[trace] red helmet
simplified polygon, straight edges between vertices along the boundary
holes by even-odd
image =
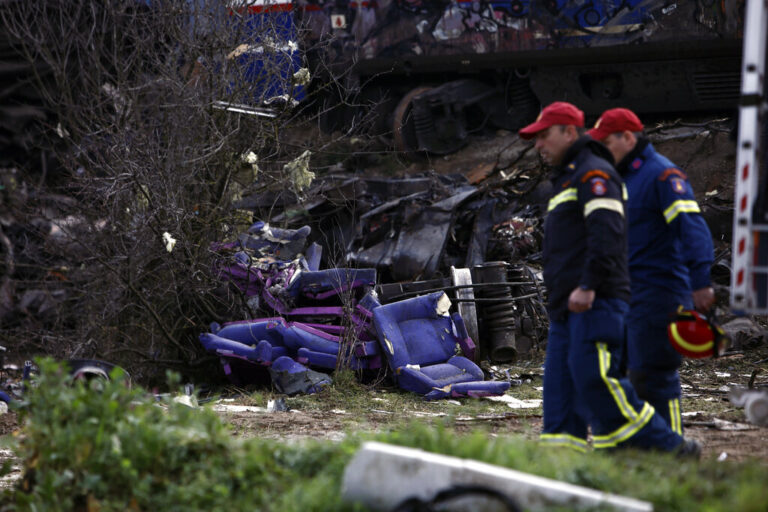
[[[697,359],[720,355],[724,351],[728,340],[722,328],[713,321],[696,311],[690,310],[684,310],[681,306],[678,310],[676,316],[669,324],[667,330],[669,339],[673,347],[684,356]]]

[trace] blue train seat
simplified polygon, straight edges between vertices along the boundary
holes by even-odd
[[[399,387],[421,394],[428,400],[448,397],[501,395],[510,387],[510,382],[484,381],[483,371],[468,358],[457,354],[460,350],[471,357],[474,347],[458,314],[449,315],[450,300],[443,291],[373,308],[372,312],[374,324],[378,333],[379,341]]]

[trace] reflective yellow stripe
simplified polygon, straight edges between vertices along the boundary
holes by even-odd
[[[597,449],[608,448],[613,447],[635,435],[639,431],[648,423],[655,413],[655,409],[651,405],[646,402],[639,416],[633,421],[627,423],[615,431],[607,435],[597,436],[593,436],[593,446]]]
[[[713,341],[710,341],[702,345],[697,345],[691,344],[686,341],[680,336],[678,332],[677,326],[674,322],[669,325],[670,333],[675,341],[683,348],[691,352],[698,353],[705,352],[713,349]]]
[[[667,223],[671,223],[676,218],[679,213],[699,213],[700,209],[695,200],[679,200],[672,203],[663,213]]]
[[[564,202],[577,200],[577,189],[574,187],[568,188],[559,193],[549,200],[547,212],[551,211]]]
[[[672,431],[677,433],[675,426],[676,421],[674,400],[673,399],[668,401],[669,414],[670,420],[670,427]]]
[[[618,380],[613,378],[608,377],[607,373],[610,366],[610,353],[607,349],[605,343],[596,343],[598,354],[600,375],[614,399],[622,414],[628,421],[635,421],[639,415],[629,403],[624,391]]]
[[[559,433],[557,434],[540,434],[540,442],[545,445],[550,446],[559,446],[571,448],[580,452],[587,452],[587,443],[586,439],[582,439],[565,433]]]
[[[615,446],[634,435],[645,426],[655,413],[655,409],[646,402],[640,414],[629,404],[625,393],[618,380],[607,376],[610,365],[610,354],[605,343],[596,343],[598,354],[600,375],[622,414],[628,421],[618,429],[606,435],[593,435],[593,447],[598,448],[607,448]]]
[[[670,422],[670,426],[673,431],[678,434],[682,436],[682,424],[680,408],[679,399],[670,399],[669,402]]]
[[[625,184],[623,182],[622,185],[622,197],[624,201],[627,201],[629,197],[628,192],[628,191]]]
[[[618,213],[623,216],[624,212],[622,202],[616,199],[600,198],[598,199],[593,199],[587,202],[584,207],[584,217],[587,217],[596,210],[601,209],[605,209],[617,212]]]

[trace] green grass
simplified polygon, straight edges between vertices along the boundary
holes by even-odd
[[[489,439],[481,430],[462,437],[455,437],[449,429],[431,429],[414,427],[405,431],[391,433],[381,439],[386,442],[425,449],[432,452],[474,459],[608,492],[625,495],[652,502],[657,510],[670,511],[752,511],[765,510],[766,502],[764,496],[765,466],[757,463],[729,464],[712,461],[702,462],[682,462],[667,454],[651,453],[628,450],[615,453],[591,453],[584,455],[565,450],[542,447],[533,442],[507,437]]]
[[[128,390],[119,374],[109,382],[95,381],[89,386],[67,383],[63,371],[51,362],[41,361],[42,372],[38,385],[31,390],[24,410],[22,435],[14,438],[16,452],[27,470],[21,489],[3,495],[3,510],[198,510],[333,511],[356,510],[353,505],[341,502],[340,491],[343,469],[363,440],[374,440],[487,462],[583,486],[651,501],[659,511],[765,511],[765,467],[762,463],[682,462],[664,454],[629,451],[581,454],[561,449],[544,448],[517,435],[489,436],[486,429],[476,429],[466,435],[455,432],[452,416],[427,422],[392,422],[385,433],[351,434],[339,443],[312,441],[290,444],[256,438],[238,440],[210,409],[192,409],[170,402],[158,403],[139,389]],[[349,400],[364,401],[373,392],[363,386],[342,381],[328,392],[335,399],[323,402],[327,408],[340,404],[350,410]],[[408,394],[375,393],[386,396],[393,411],[411,407],[424,409],[424,403]],[[267,395],[252,397],[253,402],[269,399]]]

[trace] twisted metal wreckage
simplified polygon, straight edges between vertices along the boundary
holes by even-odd
[[[478,363],[483,355],[506,362],[517,357],[517,339],[530,350],[531,341],[522,334],[523,322],[518,318],[510,291],[513,285],[535,285],[535,281],[518,283],[506,281],[507,264],[497,263],[477,267],[476,274],[483,283],[473,284],[470,270],[452,268],[452,278],[376,286],[377,272],[375,268],[335,268],[319,270],[322,248],[316,243],[306,244],[312,228],[280,229],[259,221],[234,242],[214,244],[212,248],[221,256],[218,271],[221,278],[233,282],[248,298],[249,306],[265,306],[277,316],[211,325],[211,332],[200,334],[200,341],[207,350],[218,355],[229,379],[240,386],[253,381],[259,366],[267,367],[277,389],[283,393],[314,392],[330,382],[329,377],[312,368],[333,370],[342,366],[356,370],[380,370],[386,363],[399,387],[435,399],[448,397],[501,395],[510,387],[510,382],[486,380]],[[484,300],[491,302],[484,319],[491,343],[485,354],[481,355],[472,338],[478,339],[479,328],[475,302]],[[492,291],[483,298],[474,299],[474,288]],[[537,292],[520,297],[542,299]],[[450,312],[455,301],[458,311]],[[455,294],[453,303],[447,292]]]

